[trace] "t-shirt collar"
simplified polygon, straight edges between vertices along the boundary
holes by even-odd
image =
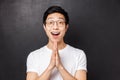
[[[67,43],[66,46],[62,49],[58,51],[61,52],[67,49],[69,45]],[[51,52],[53,51],[46,46],[48,45],[45,45],[45,49],[50,52]]]

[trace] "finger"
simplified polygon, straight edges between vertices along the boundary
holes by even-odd
[[[53,51],[57,52],[58,48],[58,46],[57,41],[54,41],[53,46]]]
[[[56,58],[56,54],[54,50],[53,52],[52,50],[51,59],[55,59]]]
[[[54,46],[56,55],[59,59],[59,54],[58,47],[58,43],[56,42],[54,42]]]

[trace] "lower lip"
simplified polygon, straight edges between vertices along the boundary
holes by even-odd
[[[54,38],[58,38],[59,35],[52,35]]]

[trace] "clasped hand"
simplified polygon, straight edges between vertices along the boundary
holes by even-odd
[[[48,67],[49,70],[52,70],[56,67],[58,70],[63,67],[61,62],[58,50],[58,47],[57,42],[54,42],[53,47],[52,54],[49,66]]]

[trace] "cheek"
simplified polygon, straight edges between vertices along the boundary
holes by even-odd
[[[47,35],[50,35],[50,29],[49,28],[45,28],[45,31]]]
[[[66,32],[67,31],[67,27],[64,28],[60,30],[64,31],[62,32]]]
[[[61,32],[63,34],[60,34],[64,36],[66,32],[66,29],[65,29],[61,30]]]

